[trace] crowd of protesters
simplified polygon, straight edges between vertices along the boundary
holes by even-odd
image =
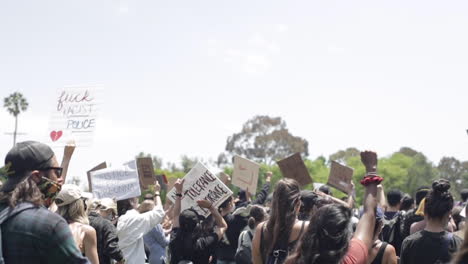
[[[354,190],[344,199],[336,199],[326,185],[316,190],[303,190],[295,180],[284,178],[271,187],[271,171],[264,175],[266,183],[254,198],[247,190],[242,190],[216,207],[209,201],[201,200],[196,203],[210,213],[208,217],[202,217],[193,209],[181,210],[184,193],[184,179],[175,181],[175,203],[161,204],[159,183],[155,182],[154,192],[142,198],[138,197],[117,201],[111,198],[94,199],[72,184],[63,184],[73,150],[66,148],[63,162],[59,164],[51,148],[39,142],[27,141],[16,144],[5,157],[7,178],[0,190],[0,263],[82,263],[189,264],[241,264],[245,263],[264,264],[300,263],[307,264],[348,264],[441,263],[468,264],[468,241],[464,240],[468,233],[466,226],[466,205],[468,201],[468,190],[461,191],[461,201],[455,201],[448,181],[443,179],[435,180],[431,186],[421,186],[413,196],[397,190],[385,190],[384,175],[379,175],[376,153],[369,151],[361,152],[361,160],[367,171],[360,182],[365,188],[362,207],[355,203]]]

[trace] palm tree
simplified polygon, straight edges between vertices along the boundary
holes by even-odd
[[[12,114],[15,118],[15,126],[13,142],[13,147],[16,143],[17,128],[18,120],[18,116],[22,111],[26,111],[28,107],[28,103],[21,93],[17,92],[15,92],[9,96],[4,98],[4,106],[10,114]]]

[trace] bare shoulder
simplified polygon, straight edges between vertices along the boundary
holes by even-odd
[[[83,224],[82,227],[82,228],[84,231],[86,235],[96,235],[96,231],[95,230],[92,226]]]
[[[387,244],[387,246],[385,249],[383,259],[383,263],[394,264],[398,263],[397,262],[396,250],[395,249],[391,244]]]
[[[298,232],[302,229],[302,226],[304,226],[304,230],[307,229],[308,225],[309,225],[309,221],[302,221],[300,220],[296,222],[294,226],[295,231],[299,231]]]

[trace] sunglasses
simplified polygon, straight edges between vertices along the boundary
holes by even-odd
[[[61,167],[48,167],[41,169],[41,171],[54,170],[57,176],[57,177],[61,177],[63,170],[63,168]]]

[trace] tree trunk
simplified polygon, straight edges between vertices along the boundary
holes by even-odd
[[[17,130],[17,114],[15,117],[15,128],[13,136],[13,148],[16,144],[16,140]]]

